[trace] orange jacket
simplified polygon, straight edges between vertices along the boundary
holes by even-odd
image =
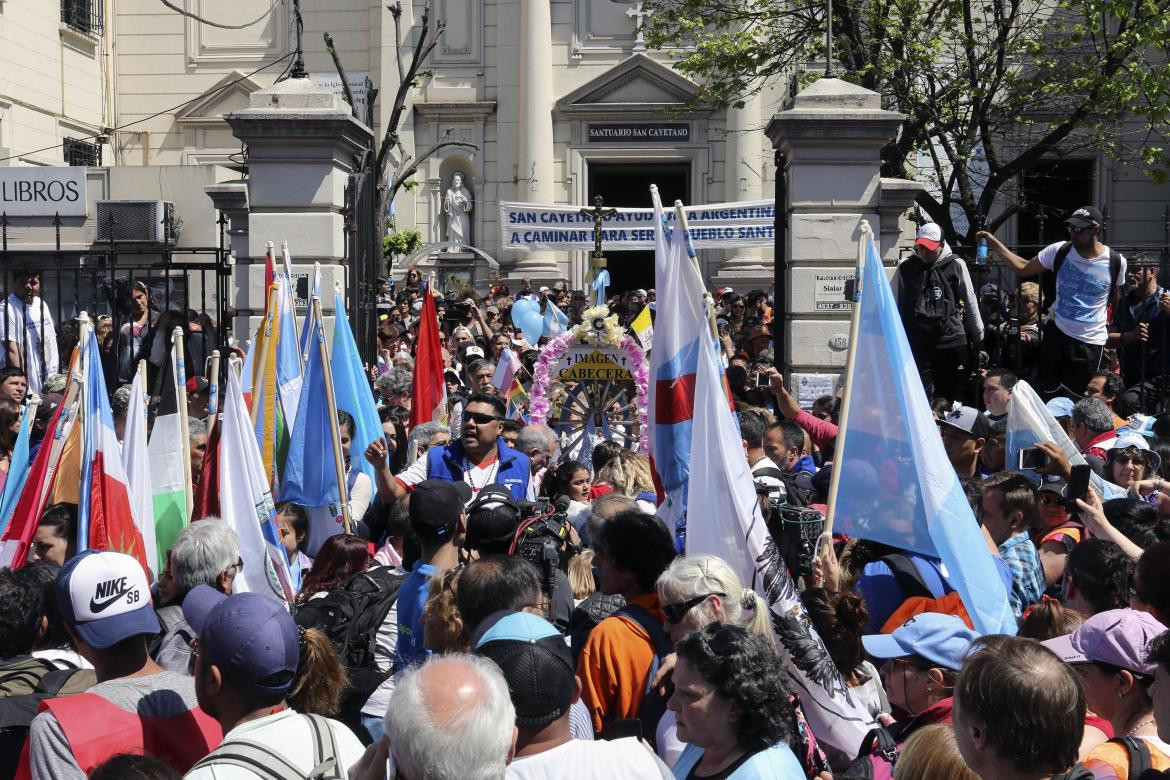
[[[578,672],[582,686],[581,698],[591,713],[595,733],[601,734],[610,721],[638,717],[654,656],[654,647],[651,638],[633,619],[620,615],[614,615],[600,622],[589,635],[579,657]],[[629,603],[643,607],[660,619],[662,614],[658,596],[652,593],[635,598]]]

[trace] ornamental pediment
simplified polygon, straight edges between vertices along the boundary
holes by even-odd
[[[619,107],[646,112],[679,107],[699,95],[699,86],[667,66],[639,52],[564,96],[557,104],[557,110],[565,114],[576,115],[610,111]]]

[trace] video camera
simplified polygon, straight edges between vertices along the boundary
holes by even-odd
[[[562,497],[554,501],[547,498],[520,502],[521,522],[513,541],[511,552],[530,561],[542,570],[542,588],[551,600],[555,582],[555,571],[561,564],[562,549],[567,559],[577,552],[575,546],[568,544],[570,526],[567,515],[568,500]]]

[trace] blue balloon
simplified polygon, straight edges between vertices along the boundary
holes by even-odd
[[[544,321],[538,302],[523,298],[516,301],[512,306],[511,315],[513,324],[521,330],[526,340],[532,345],[536,345],[542,334]]]

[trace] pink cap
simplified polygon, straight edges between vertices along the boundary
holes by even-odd
[[[1126,669],[1134,673],[1151,677],[1155,674],[1156,665],[1147,661],[1148,648],[1153,639],[1168,630],[1165,626],[1148,613],[1126,608],[1101,612],[1089,618],[1084,624],[1071,634],[1042,642],[1068,664],[1099,662]]]

